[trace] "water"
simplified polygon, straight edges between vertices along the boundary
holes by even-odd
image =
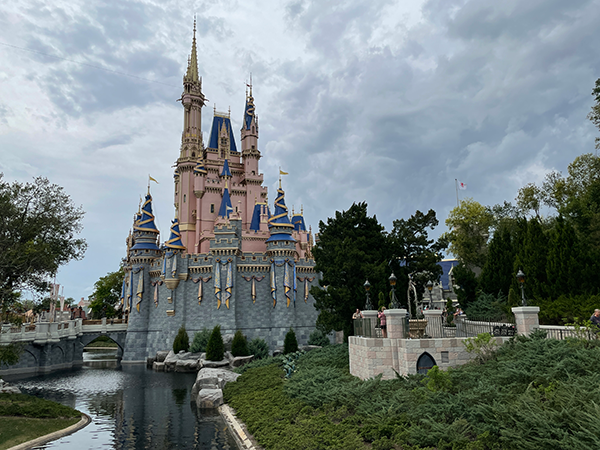
[[[78,450],[91,449],[185,449],[236,450],[237,446],[228,431],[225,423],[216,410],[203,410],[199,412],[191,400],[191,389],[195,380],[195,374],[154,372],[141,365],[126,366],[116,369],[103,369],[85,366],[80,370],[43,375],[25,379],[5,378],[26,393],[65,404],[89,415],[93,423],[73,434],[36,448],[43,449]],[[85,354],[84,361],[115,358],[110,353],[95,352],[89,355]]]

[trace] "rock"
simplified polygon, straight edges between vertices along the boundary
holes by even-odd
[[[219,361],[202,360],[203,367],[212,368],[220,368],[229,367],[230,363],[228,359],[223,359],[225,360]]]
[[[147,368],[152,368],[156,358],[154,357],[148,357],[147,360]]]
[[[322,348],[321,346],[313,345],[303,345],[305,346],[300,346],[299,349],[304,351],[307,352],[313,350]]]
[[[196,372],[197,368],[197,361],[195,360],[180,360],[176,362],[174,370],[175,372],[186,373],[192,372]]]
[[[21,393],[20,389],[15,386],[10,385],[9,383],[5,382],[1,379],[0,380],[0,393],[13,394],[19,394]]]
[[[231,350],[231,346],[234,336],[234,334],[223,334],[222,336],[225,349],[227,350]]]
[[[273,351],[273,357],[283,355],[283,348],[278,348]]]
[[[153,370],[158,371],[165,371],[165,363],[163,362],[159,362],[155,361],[152,366]]]
[[[233,357],[231,361],[230,362],[230,366],[233,367],[240,367],[252,361],[254,357],[254,355],[250,355],[252,356],[238,357]]]
[[[198,408],[217,408],[223,404],[223,393],[221,389],[207,388],[203,388],[198,394],[196,400],[196,404]]]
[[[204,367],[199,371],[195,382],[193,386],[191,395],[193,400],[197,396],[199,391],[204,388],[212,388],[216,387],[222,389],[228,381],[229,382],[236,381],[240,375],[225,369],[208,368]]]
[[[158,351],[156,354],[156,361],[159,362],[164,362],[166,358],[169,353],[168,351]]]

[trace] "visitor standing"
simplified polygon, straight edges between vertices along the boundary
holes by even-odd
[[[357,308],[355,313],[353,314],[352,319],[354,320],[358,319],[362,319],[363,317],[362,312]]]
[[[600,332],[600,309],[595,309],[594,312],[590,318],[590,320],[592,324],[596,329],[596,332]]]
[[[387,332],[385,311],[387,309],[384,307],[382,307],[380,312],[378,313],[378,317],[380,321],[380,327],[382,331],[382,336],[383,338],[387,338]]]

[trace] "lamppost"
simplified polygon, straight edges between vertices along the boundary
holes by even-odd
[[[389,280],[391,287],[391,292],[392,296],[391,301],[391,309],[399,309],[400,305],[399,306],[398,300],[395,293],[395,287],[397,280],[396,276],[392,273],[389,278]]]
[[[370,300],[369,291],[371,286],[368,280],[369,279],[367,279],[364,284],[364,286],[366,293],[366,297],[365,310],[371,310],[374,308],[373,307]]]
[[[426,285],[427,288],[429,292],[430,302],[429,307],[432,308],[433,308],[432,296],[432,292],[433,284],[431,280],[429,280]]]
[[[525,275],[521,269],[519,267],[519,270],[516,276],[521,288],[522,298],[522,306],[527,306],[527,305],[524,293],[524,289]]]

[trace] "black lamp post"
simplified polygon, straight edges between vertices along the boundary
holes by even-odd
[[[429,292],[430,302],[430,308],[433,308],[432,296],[432,292],[433,284],[431,280],[429,280],[426,285],[426,289],[427,288]]]
[[[521,288],[522,298],[522,306],[527,306],[527,305],[524,293],[524,289],[525,275],[521,269],[519,269],[518,274],[517,272],[516,277],[519,283]]]
[[[364,286],[366,293],[366,297],[365,310],[371,310],[374,308],[373,307],[370,300],[369,291],[371,286],[368,280],[369,279],[367,279],[364,284]]]
[[[391,309],[399,309],[400,306],[397,299],[395,292],[395,288],[397,280],[396,276],[392,273],[389,278],[389,280],[391,287],[391,292],[392,296],[391,301]]]

